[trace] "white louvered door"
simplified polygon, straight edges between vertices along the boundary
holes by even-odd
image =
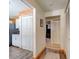
[[[33,25],[32,22],[33,24],[32,20],[33,22],[32,17],[33,16],[25,16],[27,17],[22,17],[22,47],[23,49],[32,50],[33,45],[32,47],[33,34],[33,27],[32,29]]]

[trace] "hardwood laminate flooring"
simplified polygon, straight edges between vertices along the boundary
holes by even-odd
[[[31,51],[19,48],[11,46],[9,48],[9,59],[34,59],[32,58],[33,54]]]
[[[66,55],[64,53],[60,53],[59,48],[60,50],[60,45],[56,44],[47,44],[46,46],[46,50],[44,52],[40,57],[39,59],[66,59]]]

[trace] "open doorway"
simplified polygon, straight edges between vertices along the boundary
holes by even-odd
[[[33,46],[34,32],[34,20],[35,14],[34,16],[35,11],[34,13],[35,9],[35,8],[32,7],[27,1],[19,0],[9,0],[10,4],[9,2],[9,14],[10,12],[9,17],[9,22],[10,20],[9,25],[9,33],[10,31],[9,35],[10,39],[9,37],[9,46],[10,44],[9,49],[9,59],[32,59],[33,55]]]
[[[52,16],[50,17],[46,17],[46,42],[47,46],[54,46],[54,44],[56,48],[56,46],[59,47],[60,47],[59,42],[60,44],[60,16]]]
[[[46,20],[46,42],[48,43],[51,39],[51,21],[50,20]]]

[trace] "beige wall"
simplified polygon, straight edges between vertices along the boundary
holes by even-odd
[[[40,19],[43,19],[45,24],[44,15],[44,13],[42,9],[40,7],[36,2],[36,1],[33,0],[31,3],[35,9],[36,10],[36,14],[35,18],[36,16],[35,21],[35,36],[34,43],[34,47],[33,54],[35,58],[45,46],[45,31],[44,33],[45,29],[44,27],[40,27]]]
[[[60,10],[55,10],[48,12],[45,13],[45,17],[52,16],[57,16],[63,14],[64,10],[65,9],[58,9]]]
[[[51,34],[52,36],[51,37],[52,43],[58,43],[59,45],[60,41],[60,21],[55,21],[51,20]]]

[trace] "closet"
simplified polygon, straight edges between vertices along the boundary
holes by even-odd
[[[33,20],[31,15],[27,15],[29,16],[21,16],[17,19],[16,20],[16,28],[18,28],[20,33],[18,34],[16,34],[12,35],[12,44],[15,46],[25,49],[32,51],[33,51],[33,45],[32,47],[33,43],[32,45],[33,41]]]

